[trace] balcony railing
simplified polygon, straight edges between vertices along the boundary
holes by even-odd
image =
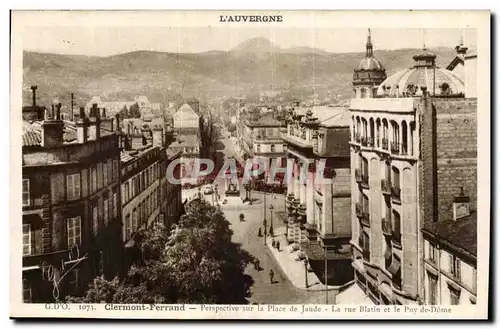
[[[394,142],[392,142],[391,145],[391,153],[395,154],[399,154],[400,148],[398,143]]]
[[[365,137],[361,137],[361,145],[363,146],[367,146],[367,138]]]
[[[391,219],[388,217],[384,218],[382,218],[382,231],[384,235],[388,236],[392,236],[392,228]]]
[[[408,147],[406,145],[402,144],[400,152],[401,155],[408,155]]]
[[[367,146],[369,147],[373,147],[375,146],[374,142],[374,138],[372,137],[368,137],[367,140]]]
[[[361,139],[361,137],[359,133],[356,133],[355,135],[355,139],[356,143],[360,143]]]
[[[401,233],[393,230],[392,233],[392,240],[394,247],[399,248],[401,248]]]
[[[391,187],[391,195],[393,199],[393,200],[398,201],[400,201],[400,193],[401,191],[399,187],[393,187],[395,186]]]
[[[356,203],[355,207],[356,215],[359,219],[360,218],[363,216],[363,209],[361,203]]]
[[[382,148],[386,150],[388,150],[388,139],[386,138],[382,138]]]
[[[355,169],[355,179],[357,183],[361,183],[363,180],[361,169]]]
[[[381,179],[381,189],[383,194],[386,195],[391,195],[391,190],[390,183],[388,179]]]
[[[367,212],[363,212],[362,216],[360,218],[361,225],[362,225],[366,227],[370,227],[369,214]]]

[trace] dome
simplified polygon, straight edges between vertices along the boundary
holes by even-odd
[[[357,70],[384,70],[384,68],[382,65],[376,58],[372,57],[365,57],[360,63],[358,66]]]
[[[401,70],[384,80],[379,87],[377,91],[378,96],[400,97],[418,95],[422,94],[421,87],[426,87],[429,92],[433,95],[455,95],[463,93],[465,89],[464,82],[454,73],[446,69],[435,67],[435,61],[436,55],[424,49],[413,56],[415,64],[412,68]]]

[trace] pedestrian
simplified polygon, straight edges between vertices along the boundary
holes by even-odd
[[[258,237],[261,237],[262,236],[262,232],[260,226],[258,232]]]
[[[269,274],[270,279],[270,283],[273,284],[274,282],[274,273],[272,269],[270,269]]]
[[[276,242],[276,248],[279,252],[280,250],[280,244],[279,240],[277,241]]]

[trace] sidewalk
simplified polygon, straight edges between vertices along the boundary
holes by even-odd
[[[273,247],[272,246],[272,241],[273,237],[268,237],[266,243],[268,248],[268,252],[272,255],[274,259],[288,279],[296,288],[308,291],[325,291],[325,285],[321,283],[316,274],[312,271],[307,271],[307,275],[308,287],[305,286],[305,279],[306,271],[304,267],[304,262],[298,260],[298,255],[299,251],[291,251],[291,246],[286,242],[285,235],[286,227],[279,227],[275,229],[274,241],[280,241],[280,251]],[[340,288],[336,286],[328,286],[327,290],[336,290]]]

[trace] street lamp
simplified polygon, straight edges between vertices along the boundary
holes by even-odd
[[[305,276],[305,288],[308,288],[308,268],[307,270],[308,264],[308,260],[306,257],[303,262],[304,262]]]
[[[269,208],[270,210],[270,221],[271,221],[269,234],[273,237],[274,236],[273,221],[273,210],[274,208],[272,203]]]
[[[265,217],[263,221],[264,231],[264,244],[266,247],[266,243],[267,229],[267,221]],[[265,211],[265,208],[264,209]]]

